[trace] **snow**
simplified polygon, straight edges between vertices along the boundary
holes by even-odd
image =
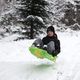
[[[37,19],[43,23],[43,19],[41,17],[37,16],[29,15],[27,18],[27,20],[31,18],[33,19]]]
[[[75,0],[65,0],[68,2],[72,2],[70,3],[75,4],[74,1]]]
[[[9,37],[5,39],[1,40],[0,41],[0,80],[80,80],[80,32],[74,32],[67,31],[65,32],[57,32],[59,38],[61,42],[61,53],[59,54],[57,59],[56,62],[52,62],[46,59],[42,59],[42,60],[37,58],[30,53],[28,49],[33,42],[35,40],[22,40],[15,42],[17,41],[11,41],[9,38]]]

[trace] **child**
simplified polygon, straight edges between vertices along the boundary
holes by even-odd
[[[57,34],[56,34],[53,26],[49,26],[47,29],[47,36],[42,39],[43,40],[39,39],[35,40],[32,46],[38,47],[43,49],[46,50],[47,50],[47,52],[53,56],[58,56],[56,55],[60,53],[60,42],[58,38],[57,39]]]

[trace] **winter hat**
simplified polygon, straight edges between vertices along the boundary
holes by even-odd
[[[55,30],[53,26],[49,26],[47,29],[47,34],[48,32],[49,31],[53,31],[51,32],[55,33]]]

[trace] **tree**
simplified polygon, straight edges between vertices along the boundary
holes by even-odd
[[[62,21],[64,23],[68,26],[76,24],[75,23],[75,7],[72,3],[68,2],[65,6],[66,6],[64,17]]]
[[[76,21],[80,26],[80,1],[75,1],[76,5]]]
[[[62,24],[63,22],[67,27],[72,29],[73,30],[80,30],[80,1],[76,0],[74,2],[74,4],[70,2],[67,2],[66,6],[65,4],[66,9],[65,7],[64,17],[62,17],[61,22],[62,20]]]
[[[45,23],[49,17],[47,10],[47,8],[46,8],[48,4],[45,0],[19,0],[20,2],[20,6],[18,7],[18,11],[20,15],[20,21],[18,21],[25,25],[24,28],[25,29],[26,29],[25,33],[29,38],[33,39],[34,38],[34,32],[37,32],[35,34],[39,34],[37,33],[41,32],[41,28],[44,28],[45,27]],[[30,32],[29,33],[31,34],[27,34],[27,29],[31,29],[29,30]]]
[[[49,12],[51,12],[53,14],[49,17],[51,17],[52,23],[50,24],[55,25],[59,28],[60,27],[62,27],[61,19],[64,15],[64,12],[65,6],[67,2],[64,0],[49,0],[49,4],[50,4],[49,8]],[[63,24],[63,26],[64,26],[64,25]]]
[[[2,0],[1,3],[2,4],[3,4],[0,8],[1,8],[0,21],[0,29],[2,29],[1,33],[2,35],[3,33],[4,37],[10,36],[8,35],[13,34],[14,30],[12,29],[15,28],[17,23],[16,24],[17,21],[15,11],[16,13],[16,10],[14,6],[16,5],[13,5],[17,3],[16,2],[15,0]],[[7,34],[7,35],[6,36],[6,34]]]

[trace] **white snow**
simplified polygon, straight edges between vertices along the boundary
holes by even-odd
[[[57,59],[55,63],[50,61],[46,59],[44,59],[42,60],[37,58],[30,53],[28,48],[29,48],[31,44],[32,44],[34,40],[21,40],[16,42],[12,41],[11,42],[9,38],[8,38],[1,40],[0,41],[0,80],[80,80],[80,32],[57,32],[59,38],[61,42],[61,53],[59,54]]]
[[[65,0],[72,3],[73,4],[75,4],[74,0]]]
[[[39,20],[40,21],[43,23],[43,19],[41,17],[37,16],[29,15],[27,18],[27,20],[30,18]]]

